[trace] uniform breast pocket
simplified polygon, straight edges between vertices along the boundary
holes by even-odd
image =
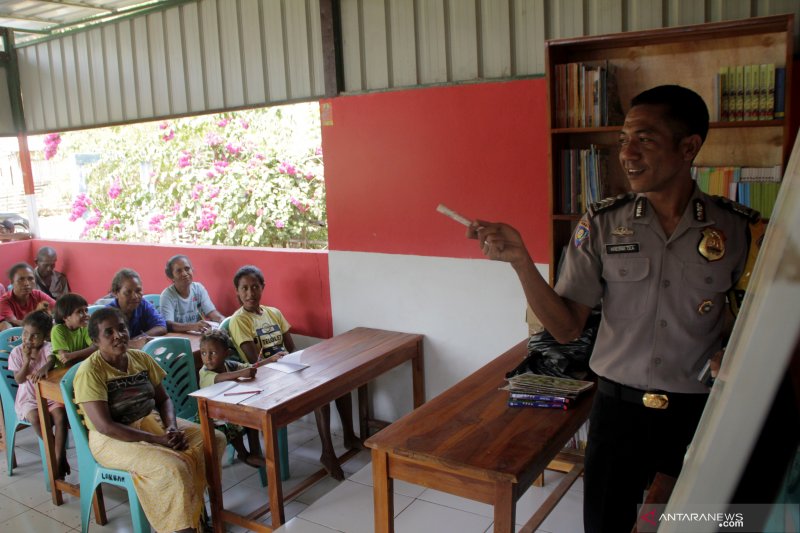
[[[607,287],[603,302],[603,313],[609,317],[624,318],[634,318],[640,316],[647,307],[649,288],[650,260],[646,258],[609,258],[604,261],[603,268],[603,274]]]
[[[684,288],[686,292],[685,305],[685,317],[692,317],[686,327],[699,331],[706,331],[717,323],[719,317],[725,306],[725,294],[731,286],[730,273],[704,265],[685,265],[682,275]]]

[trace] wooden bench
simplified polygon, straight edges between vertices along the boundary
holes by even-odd
[[[494,532],[514,532],[516,502],[553,459],[570,460],[560,451],[589,416],[594,392],[582,396],[570,410],[507,407],[508,392],[501,389],[506,373],[516,367],[526,354],[525,340],[446,391],[368,439],[365,444],[372,449],[376,532],[393,532],[393,511],[392,488],[394,478],[494,505]],[[533,531],[545,518],[584,469],[579,459],[521,531]]]

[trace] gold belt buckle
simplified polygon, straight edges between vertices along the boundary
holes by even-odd
[[[668,396],[665,394],[647,392],[643,394],[642,400],[643,405],[649,408],[660,409],[667,409],[669,402]]]

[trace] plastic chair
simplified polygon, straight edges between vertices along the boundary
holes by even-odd
[[[198,408],[196,399],[188,395],[198,389],[197,377],[190,341],[184,338],[174,337],[159,337],[148,342],[142,349],[152,357],[166,371],[166,376],[163,382],[165,389],[174,405],[176,416],[188,420],[197,421]]]
[[[14,327],[0,332],[0,374],[2,374],[0,381],[0,399],[2,403],[2,409],[4,424],[4,433],[8,476],[13,475],[13,469],[16,465],[16,460],[14,452],[14,444],[17,431],[31,425],[27,422],[18,418],[15,409],[15,398],[19,386],[16,382],[13,371],[8,369],[10,352],[22,342],[22,327]],[[50,487],[46,456],[42,439],[38,439],[46,488],[50,492]]]
[[[101,305],[91,305],[89,306],[88,307],[88,312],[90,316],[95,312],[98,310],[103,308],[107,306]]]
[[[160,294],[147,294],[143,296],[143,299],[147,301],[152,305],[160,312]]]
[[[97,463],[90,450],[88,440],[88,432],[83,420],[83,414],[79,412],[74,402],[73,379],[80,365],[79,363],[70,368],[61,381],[60,386],[68,419],[70,423],[77,451],[80,488],[81,533],[87,533],[93,497],[97,494],[98,502],[102,507],[102,494],[100,484],[105,483],[118,486],[127,490],[134,532],[150,533],[150,526],[142,508],[134,487],[132,475],[127,471],[108,468],[103,467]]]
[[[220,324],[220,329],[224,330],[227,333],[229,333],[229,324],[232,317],[229,316],[224,319]]]

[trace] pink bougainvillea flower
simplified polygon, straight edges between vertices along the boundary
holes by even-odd
[[[230,121],[229,119],[225,118],[223,118],[217,122],[217,126],[221,128],[223,128],[227,126]]]
[[[296,168],[289,162],[284,161],[279,164],[278,168],[278,172],[279,172],[291,175],[295,175],[297,172]]]
[[[208,132],[205,137],[205,141],[208,146],[216,146],[221,144],[225,141],[221,136],[212,132]]]
[[[192,156],[191,152],[184,150],[179,158],[178,163],[178,168],[184,168],[188,166],[191,166]]]
[[[176,213],[182,209],[182,206],[180,202],[175,202],[171,209],[172,209],[173,213]]]
[[[255,232],[255,229],[253,225],[248,225],[246,228],[247,233],[252,234]]]
[[[217,197],[221,191],[221,187],[211,187],[208,189],[208,193],[209,199],[213,199]]]
[[[103,228],[107,230],[108,230],[119,224],[121,222],[117,219],[109,219],[103,224]]]
[[[274,223],[276,227],[280,229],[285,227],[285,222],[281,220],[275,220]]]
[[[256,212],[257,216],[262,216],[264,213],[264,209],[262,208],[258,208]]]
[[[226,150],[232,155],[239,155],[242,151],[243,150],[242,146],[238,144],[228,143],[226,146]]]
[[[85,225],[85,229],[92,229],[97,226],[100,222],[102,216],[100,211],[95,208],[93,214],[86,220]]]
[[[56,155],[61,138],[59,133],[52,133],[46,135],[44,139],[45,150],[44,151],[45,159],[48,160]]]
[[[109,188],[107,193],[109,198],[113,200],[117,198],[120,194],[122,189],[121,188],[121,183],[118,177],[115,177],[114,180]]]
[[[214,169],[218,174],[222,174],[226,171],[225,170],[229,165],[228,161],[222,160],[216,160],[218,161],[214,161]]]
[[[89,205],[91,205],[91,199],[84,193],[82,193],[77,196],[73,202],[71,209],[71,214],[69,220],[74,221],[82,217],[87,210]]]
[[[322,147],[320,146],[315,149],[315,155],[321,156],[323,152],[322,151]]]
[[[193,189],[191,193],[191,198],[196,201],[199,197],[204,188],[203,184],[196,184]]]
[[[311,172],[307,172],[304,177],[305,177],[306,180],[311,181],[315,179],[315,175]]]
[[[308,207],[302,202],[294,197],[291,197],[290,201],[301,213],[307,211]]]
[[[174,137],[174,132],[171,128],[162,136],[162,140],[166,142],[171,141]]]
[[[159,124],[159,128],[162,130],[164,130],[168,128],[169,127],[169,123],[165,121]]]
[[[240,118],[239,121],[240,126],[244,129],[249,129],[249,123],[246,119],[242,118]]]
[[[209,169],[206,173],[206,177],[210,179],[215,178],[217,174],[214,169]]]
[[[200,220],[196,223],[196,227],[198,231],[207,231],[212,228],[216,221],[217,215],[214,211],[212,205],[206,204],[201,208],[201,213]]]
[[[164,214],[156,214],[151,217],[148,223],[148,226],[150,231],[159,233],[163,231],[161,224],[166,217]]]

